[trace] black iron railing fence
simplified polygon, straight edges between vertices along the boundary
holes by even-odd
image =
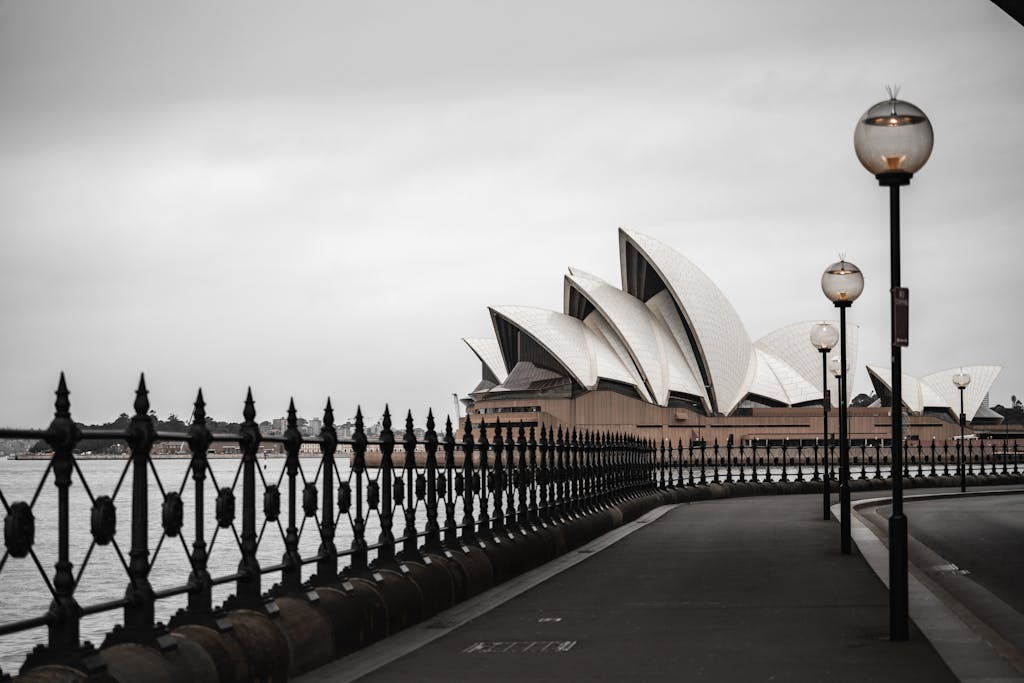
[[[82,429],[72,421],[68,390],[62,374],[57,392],[55,417],[46,430],[0,429],[0,439],[44,439],[54,451],[29,500],[9,500],[0,481],[0,500],[5,512],[0,578],[13,562],[32,563],[48,590],[35,615],[0,622],[0,639],[45,626],[47,639],[27,656],[22,671],[44,664],[64,664],[87,671],[100,665],[94,648],[80,637],[83,617],[121,611],[121,624],[109,630],[102,646],[134,642],[166,649],[173,646],[167,629],[189,624],[222,627],[225,610],[274,611],[273,597],[309,595],[309,590],[434,553],[457,552],[478,541],[556,524],[654,490],[737,482],[815,482],[836,478],[836,447],[795,441],[772,445],[657,443],[628,434],[528,427],[497,422],[474,426],[467,417],[458,442],[450,419],[439,434],[432,414],[428,414],[423,438],[416,438],[412,414],[407,415],[403,432],[394,433],[390,412],[385,408],[379,439],[368,440],[359,410],[352,439],[338,440],[331,401],[327,400],[319,436],[302,436],[293,403],[288,410],[287,428],[282,435],[261,434],[251,393],[246,396],[238,433],[216,434],[208,431],[202,392],[196,398],[191,426],[184,432],[156,431],[143,378],[138,383],[131,422],[125,430]],[[95,495],[74,448],[84,439],[120,439],[128,445],[130,456],[109,495]],[[934,477],[958,473],[960,443],[908,444],[903,477]],[[1016,443],[970,441],[963,445],[969,474],[1019,474],[1021,457]],[[80,604],[82,576],[97,546],[113,547],[124,575],[102,578],[117,589],[88,604]],[[186,443],[192,456],[178,486],[165,486],[151,453],[156,442]],[[864,442],[851,448],[851,477],[861,479],[889,477],[888,447]],[[149,573],[164,544],[179,541],[188,563],[169,587],[153,589]],[[218,481],[207,454],[214,442],[237,442],[241,454],[231,482]],[[234,539],[238,562],[235,570],[213,576],[209,559],[220,533]],[[286,456],[277,480],[268,480],[258,462],[260,444],[281,443]],[[55,525],[54,572],[48,572],[35,538],[40,525]],[[281,562],[262,565],[257,556],[268,529],[277,530],[283,550]],[[127,554],[118,539],[118,501],[125,496],[130,506],[130,537]],[[156,621],[157,604],[182,595],[188,602],[164,625]],[[315,473],[308,477],[299,457],[303,444],[314,444],[320,451]],[[77,509],[68,494],[74,480],[85,490],[90,509]],[[56,489],[56,506],[37,510],[40,493],[50,480]],[[320,544],[313,554],[299,552],[304,531],[315,528]],[[87,515],[89,539],[72,539],[71,520]],[[214,604],[213,588],[234,583],[234,594],[221,604]],[[77,569],[71,560],[71,548],[87,548]],[[154,485],[159,492],[159,510],[149,509]],[[351,449],[350,462],[338,455],[339,445]],[[277,581],[268,591],[263,578],[275,574]]]

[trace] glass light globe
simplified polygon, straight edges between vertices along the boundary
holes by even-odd
[[[822,275],[821,286],[826,297],[835,304],[844,304],[849,305],[859,297],[863,290],[864,284],[864,279],[860,269],[852,263],[842,260],[829,266]]]
[[[833,376],[837,378],[841,377],[842,371],[842,365],[841,360],[838,356],[831,359],[829,363],[829,369]]]
[[[810,333],[810,341],[813,346],[820,351],[826,351],[831,349],[835,346],[839,339],[839,331],[832,325],[825,322],[821,322],[812,326]]]
[[[930,156],[933,145],[933,131],[928,117],[917,107],[907,102],[892,98],[875,104],[862,115],[855,128],[854,143],[856,153],[863,166],[874,175],[903,173],[912,175],[922,168]]]
[[[961,371],[953,376],[952,380],[955,386],[959,389],[963,389],[967,387],[971,381],[971,377],[965,373],[961,369]]]

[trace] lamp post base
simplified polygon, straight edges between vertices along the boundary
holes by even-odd
[[[839,489],[840,506],[841,540],[841,554],[848,555],[852,553],[852,541],[850,511],[851,502],[850,489],[848,481],[848,473],[845,478],[840,474],[841,479]]]
[[[890,591],[890,641],[905,641],[909,639],[909,612],[908,589],[908,524],[907,517],[901,513],[892,515],[889,519],[888,531],[889,535]]]

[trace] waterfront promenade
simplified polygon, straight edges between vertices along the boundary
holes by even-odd
[[[888,640],[888,596],[883,582],[866,561],[885,555],[884,545],[860,520],[872,523],[870,510],[859,511],[855,524],[855,554],[840,555],[837,522],[821,520],[820,498],[812,494],[711,500],[661,507],[573,552],[374,645],[303,676],[301,681],[569,681],[644,681],[667,680],[748,681],[898,681],[1024,680],[1019,653],[999,653],[974,633],[957,630],[963,624],[953,612],[965,606],[940,597],[926,600],[912,588],[911,618],[928,622],[927,635],[913,623],[909,642],[893,643]],[[856,493],[858,499],[883,497],[883,491]],[[1019,543],[1004,553],[1024,553]],[[912,568],[915,577],[930,568]]]

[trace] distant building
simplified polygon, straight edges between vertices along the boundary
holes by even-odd
[[[690,441],[736,438],[754,440],[788,437],[813,438],[821,435],[822,357],[808,340],[814,321],[789,324],[753,342],[727,297],[699,268],[665,244],[634,231],[618,231],[622,289],[572,267],[563,282],[563,312],[516,306],[489,307],[495,337],[464,339],[482,364],[482,380],[470,393],[469,418],[492,428],[500,423],[638,433],[659,439]],[[959,429],[951,415],[925,411],[909,403],[908,436],[949,438]],[[878,406],[850,410],[850,438],[884,439],[891,428],[886,407]],[[847,366],[856,367],[858,327],[847,325]],[[972,393],[983,397],[999,370],[987,365]],[[828,374],[831,404],[839,405],[837,381]],[[828,357],[838,356],[838,346]]]

